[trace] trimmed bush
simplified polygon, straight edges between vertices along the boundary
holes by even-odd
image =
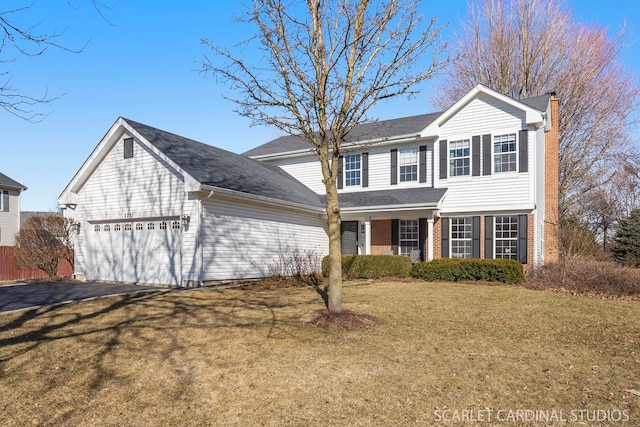
[[[422,279],[426,281],[450,281],[454,282],[465,281],[482,281],[499,282],[513,284],[524,282],[524,273],[522,264],[514,260],[492,259],[447,259],[436,259],[430,262],[422,262],[414,264],[410,272],[410,277]]]
[[[361,279],[375,279],[389,277],[408,277],[412,267],[409,256],[379,255],[342,255],[342,268],[343,278],[348,280]],[[329,272],[329,257],[327,256],[322,259],[322,271],[324,276],[328,278]]]

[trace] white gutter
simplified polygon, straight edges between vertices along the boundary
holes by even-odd
[[[252,194],[209,185],[203,185],[199,188],[204,191],[212,192],[218,194],[222,194],[233,197],[252,200],[271,205],[279,207],[286,206],[295,209],[320,214],[325,213],[325,208],[315,207],[299,203],[291,202]]]

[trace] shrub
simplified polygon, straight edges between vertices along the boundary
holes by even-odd
[[[486,281],[507,283],[512,284],[524,282],[524,273],[522,264],[514,260],[492,259],[447,259],[438,259],[428,262],[422,262],[414,264],[410,272],[411,277],[422,279],[426,281],[450,281],[454,282],[463,281]]]
[[[409,257],[405,256],[383,255],[342,255],[342,268],[343,278],[348,280],[359,279],[375,279],[389,277],[408,277],[412,265]],[[329,276],[329,258],[327,255],[322,261],[322,271],[324,276]]]
[[[525,286],[532,289],[550,289],[563,290],[579,294],[596,294],[614,297],[640,297],[640,269],[626,267],[610,261],[568,260],[564,263],[548,264],[536,270],[532,276],[527,279]]]

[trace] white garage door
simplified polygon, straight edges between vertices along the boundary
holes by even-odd
[[[163,219],[126,222],[91,222],[88,230],[90,247],[88,255],[90,259],[89,266],[92,273],[90,279],[98,280],[180,286],[181,272],[181,224],[178,218],[163,218]]]

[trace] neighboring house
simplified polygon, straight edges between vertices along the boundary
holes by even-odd
[[[13,246],[15,234],[20,230],[20,196],[21,192],[27,189],[25,186],[1,173],[0,174],[0,246]]]
[[[76,241],[76,277],[86,279],[187,286],[210,282],[266,276],[282,254],[311,252],[320,257],[329,251],[321,170],[308,142],[299,137],[283,137],[238,155],[119,117],[57,200],[67,217],[74,217],[79,229]],[[390,250],[403,256],[418,248],[423,259],[450,257],[514,258],[530,266],[557,259],[557,191],[558,173],[557,100],[551,95],[517,101],[479,85],[444,112],[356,126],[341,158],[341,173],[338,184],[341,204],[343,248],[344,253],[376,254]]]
[[[40,211],[21,211],[20,214],[20,229],[28,219],[34,216],[62,216],[62,212]]]

